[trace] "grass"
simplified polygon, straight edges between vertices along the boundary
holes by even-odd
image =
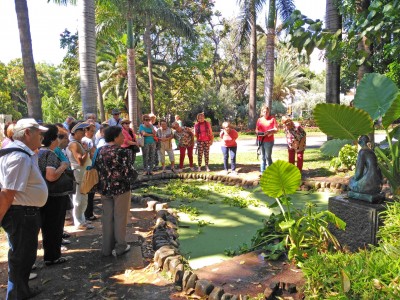
[[[303,170],[313,170],[313,174],[316,176],[331,176],[336,174],[329,170],[329,164],[331,157],[323,156],[319,150],[315,148],[306,148],[304,156],[304,163]],[[251,166],[258,170],[259,161],[255,152],[244,152],[238,151],[236,161],[238,165]],[[210,157],[209,164],[211,171],[219,171],[223,170],[222,153],[210,153]],[[287,150],[274,150],[272,155],[273,161],[280,160],[287,160]],[[135,166],[139,170],[143,168],[142,156],[136,157]],[[179,162],[179,153],[175,151],[175,162]],[[197,165],[197,155],[194,154],[194,164]],[[166,157],[166,164],[168,167],[169,163],[168,157]],[[187,156],[185,159],[185,166],[188,162]]]

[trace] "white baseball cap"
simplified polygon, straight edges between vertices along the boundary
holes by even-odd
[[[38,129],[43,132],[49,131],[47,130],[49,129],[45,127],[38,124],[36,120],[32,118],[25,118],[17,121],[17,122],[13,129],[14,133],[19,131],[24,130],[28,128],[32,128],[33,127]]]

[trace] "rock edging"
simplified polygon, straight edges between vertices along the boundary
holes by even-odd
[[[208,181],[217,181],[229,186],[241,186],[245,188],[250,188],[256,186],[258,186],[260,182],[259,178],[255,179],[248,179],[234,176],[215,174],[196,172],[191,172],[189,173],[167,173],[155,174],[151,176],[140,176],[137,182],[145,182],[154,180],[169,179],[202,179]],[[328,192],[338,194],[344,193],[348,191],[348,185],[341,183],[337,183],[326,181],[304,180],[298,190],[307,191],[314,190],[320,192]]]
[[[178,217],[175,211],[169,208],[167,203],[161,203],[152,199],[147,197],[133,196],[132,201],[139,203],[145,206],[150,210],[156,211],[156,220],[153,232],[152,244],[155,251],[154,256],[154,266],[156,270],[164,272],[170,276],[177,289],[188,295],[194,294],[202,299],[217,300],[248,300],[250,296],[244,295],[234,295],[229,293],[225,293],[222,287],[215,286],[212,282],[203,279],[199,279],[195,273],[191,270],[185,269],[186,262],[184,257],[180,254],[178,236]]]

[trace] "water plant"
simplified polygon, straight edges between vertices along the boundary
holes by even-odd
[[[333,213],[328,211],[317,212],[314,205],[308,204],[304,210],[299,210],[294,207],[289,195],[295,193],[300,185],[301,179],[301,174],[297,167],[285,161],[278,160],[266,169],[261,176],[260,185],[263,191],[266,195],[275,199],[275,206],[278,206],[283,217],[276,228],[278,235],[274,232],[273,236],[279,240],[269,244],[269,247],[273,247],[278,250],[285,246],[288,251],[288,259],[300,264],[312,253],[326,252],[331,249],[340,250],[340,244],[327,227],[330,222],[338,228],[345,229],[345,223]],[[284,237],[281,241],[279,235]]]

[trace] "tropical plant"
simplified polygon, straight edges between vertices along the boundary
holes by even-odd
[[[312,253],[326,252],[332,247],[337,250],[341,248],[337,240],[328,229],[328,224],[332,223],[340,229],[345,229],[345,223],[333,213],[328,211],[316,212],[313,209],[313,205],[308,205],[302,213],[295,209],[289,195],[295,193],[301,182],[301,174],[298,168],[287,162],[278,160],[266,169],[261,176],[260,185],[263,191],[267,196],[275,198],[276,203],[285,219],[279,223],[279,228],[286,236],[280,243],[285,245],[288,249],[288,259],[300,263]]]
[[[266,17],[267,33],[266,31],[267,38],[265,62],[265,78],[264,91],[265,103],[270,107],[272,107],[272,101],[277,99],[273,99],[274,75],[275,49],[276,25],[276,21],[278,13],[284,23],[290,16],[294,10],[294,5],[292,0],[269,0],[268,12],[268,16]]]
[[[78,19],[78,36],[79,44],[78,48],[79,56],[80,85],[80,89],[82,102],[82,111],[84,116],[87,113],[97,113],[97,89],[98,85],[96,65],[96,42],[95,19],[95,0],[75,1],[77,0],[53,0],[56,4],[65,5],[70,4],[75,6],[78,1],[80,15]]]
[[[161,0],[153,0],[149,1],[137,0],[136,1],[126,0],[111,1],[107,0],[98,0],[100,5],[99,10],[103,12],[102,18],[98,26],[98,31],[100,35],[105,35],[114,31],[121,32],[122,28],[126,28],[127,42],[128,87],[128,95],[129,117],[134,123],[138,123],[138,99],[135,55],[136,57],[135,46],[135,41],[133,33],[134,25],[139,26],[141,25],[146,26],[145,37],[146,52],[148,56],[149,78],[151,88],[153,88],[153,79],[151,53],[150,51],[151,47],[150,32],[152,25],[151,20],[160,25],[165,25],[176,33],[190,38],[194,38],[194,31],[172,8],[167,1]],[[152,112],[154,111],[154,91],[150,90],[151,100],[150,107]]]
[[[339,153],[338,157],[333,158],[330,163],[330,167],[332,167],[336,170],[352,170],[355,168],[358,154],[358,151],[357,146],[347,144],[343,146],[339,152]]]
[[[244,46],[247,41],[245,37],[248,37],[248,41],[250,45],[250,49],[249,53],[250,57],[249,95],[248,110],[248,129],[254,129],[256,125],[256,102],[257,80],[257,38],[256,25],[257,14],[261,9],[262,5],[265,1],[251,0],[239,0],[240,7],[241,7],[239,31],[238,37],[239,39],[239,44]]]
[[[388,155],[378,147],[375,147],[375,152],[379,158],[378,163],[383,174],[388,180],[394,195],[400,195],[400,150],[398,141],[393,142],[393,138],[400,138],[399,134],[400,130],[399,125],[395,125],[392,129],[391,124],[400,117],[400,93],[393,81],[386,76],[374,73],[370,73],[365,75],[358,86],[354,101],[354,107],[332,104],[318,104],[314,111],[314,116],[317,124],[324,133],[335,138],[342,139],[341,141],[335,140],[327,141],[321,149],[327,154],[337,154],[339,150],[343,145],[352,141],[356,141],[360,135],[371,133],[373,129],[373,121],[382,118],[382,125],[386,133],[386,138],[390,154]]]
[[[378,235],[379,239],[378,247],[373,246],[369,249],[363,249],[354,253],[323,253],[318,255],[314,255],[304,262],[302,269],[306,279],[306,283],[304,287],[305,296],[309,299],[344,299],[399,299],[399,280],[398,275],[400,271],[400,202],[398,201],[386,202],[386,208],[380,216],[383,225],[379,227]]]

